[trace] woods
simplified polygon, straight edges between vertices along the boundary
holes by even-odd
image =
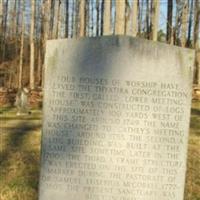
[[[41,88],[43,84],[43,76],[45,49],[46,41],[50,39],[68,38],[91,37],[106,35],[129,35],[167,43],[173,45],[195,49],[196,53],[196,57],[194,77],[194,84],[200,83],[200,63],[199,59],[200,27],[200,0],[146,0],[142,1],[136,0],[0,0],[0,75],[1,79],[0,83],[0,87],[11,88],[15,88],[28,87],[32,90],[36,88]]]

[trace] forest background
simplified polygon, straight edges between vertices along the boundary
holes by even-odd
[[[200,41],[200,0],[0,0],[0,87],[13,89],[14,88],[28,87],[32,90],[43,86],[43,78],[44,60],[46,40],[51,39],[68,38],[91,37],[106,35],[128,35],[166,43],[183,47],[192,48],[196,50],[196,57],[194,75],[194,84],[200,84],[200,55],[199,51]]]

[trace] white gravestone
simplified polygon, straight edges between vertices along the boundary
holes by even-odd
[[[42,153],[39,196],[39,200],[178,200],[183,200],[186,167],[187,147],[191,101],[192,73],[194,58],[194,51],[150,41],[121,36],[108,36],[95,38],[55,40],[48,41],[45,62],[45,81],[44,110],[42,142]]]

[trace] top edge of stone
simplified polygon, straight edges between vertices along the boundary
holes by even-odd
[[[106,35],[104,36],[89,37],[71,38],[55,39],[47,40],[47,46],[52,45],[50,44],[54,45],[55,43],[72,42],[78,42],[82,41],[93,40],[95,41],[107,38],[117,39],[130,40],[136,40],[147,43],[152,44],[150,45],[156,44],[163,47],[171,48],[193,52],[194,54],[195,50],[194,49],[186,48],[188,47],[183,47],[172,45],[165,43],[157,41],[154,41],[146,39],[135,37],[127,35]]]

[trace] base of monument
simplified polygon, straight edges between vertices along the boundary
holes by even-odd
[[[31,113],[31,111],[24,113],[17,112],[17,114],[15,115],[20,116],[30,115]]]

